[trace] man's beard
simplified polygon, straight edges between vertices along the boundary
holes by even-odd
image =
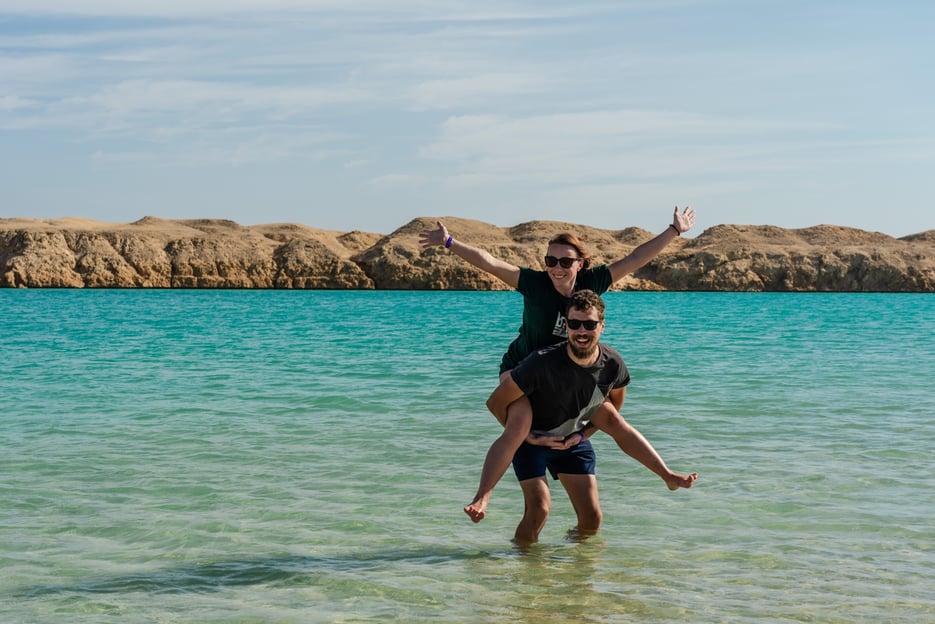
[[[586,346],[580,346],[576,343],[570,340],[568,343],[572,354],[575,358],[584,360],[592,358],[596,353],[598,349],[598,341],[594,340]]]

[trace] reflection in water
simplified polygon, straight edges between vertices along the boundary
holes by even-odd
[[[247,586],[278,588],[319,587],[329,595],[335,608],[348,599],[360,610],[369,601],[374,604],[391,597],[399,609],[405,605],[412,618],[421,613],[441,615],[447,603],[436,591],[433,580],[449,583],[456,582],[460,599],[475,605],[477,620],[495,622],[528,622],[607,621],[608,616],[650,614],[648,606],[628,595],[630,587],[645,586],[645,578],[616,574],[609,579],[607,557],[619,557],[618,553],[607,554],[608,545],[598,536],[579,542],[571,535],[565,543],[507,547],[498,551],[432,546],[351,553],[328,556],[289,555],[233,559],[171,567],[119,575],[92,577],[61,584],[46,584],[24,587],[16,594],[25,599],[43,599],[71,594],[85,595],[144,593],[159,595],[203,594]],[[400,578],[423,579],[420,592],[403,592],[397,585]]]
[[[90,578],[66,584],[43,584],[22,589],[17,595],[27,598],[69,593],[86,594],[102,594],[132,592],[145,592],[161,594],[213,592],[232,587],[269,584],[314,584],[313,577],[359,572],[402,564],[431,566],[444,562],[455,562],[462,559],[489,558],[489,554],[476,550],[467,551],[453,548],[423,548],[415,549],[393,550],[333,556],[316,556],[288,555],[264,558],[236,559],[166,568],[136,573]]]
[[[652,611],[640,601],[628,596],[628,585],[639,587],[636,576],[631,579],[617,575],[613,581],[603,578],[607,567],[606,558],[608,547],[599,535],[582,540],[569,533],[567,544],[537,544],[526,546],[516,546],[513,551],[494,560],[488,558],[471,560],[466,564],[476,576],[477,582],[486,588],[488,593],[480,600],[480,617],[487,621],[536,622],[541,623],[577,621],[606,621],[607,616],[648,614]],[[499,588],[491,593],[489,588]]]

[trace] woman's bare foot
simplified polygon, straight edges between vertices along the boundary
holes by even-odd
[[[463,508],[464,512],[469,516],[474,523],[477,523],[484,519],[486,514],[486,509],[489,498],[478,495],[469,505]]]
[[[698,478],[698,473],[692,473],[686,476],[675,473],[670,473],[669,476],[664,478],[668,488],[673,491],[682,488],[690,488]]]

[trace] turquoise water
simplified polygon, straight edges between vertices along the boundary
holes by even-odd
[[[0,290],[0,614],[3,622],[374,622],[935,622],[935,391],[935,295],[727,293],[609,293],[607,342],[620,348],[633,375],[623,414],[649,438],[673,469],[701,473],[696,487],[674,493],[600,434],[594,438],[605,523],[600,535],[582,544],[566,539],[575,517],[559,487],[541,543],[524,552],[509,542],[523,501],[511,474],[496,489],[486,521],[474,526],[460,510],[473,494],[484,453],[499,429],[484,407],[502,351],[517,329],[521,302],[515,293]]]

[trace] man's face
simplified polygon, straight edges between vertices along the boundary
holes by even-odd
[[[567,327],[568,343],[572,353],[576,358],[583,359],[592,357],[598,349],[598,342],[604,327],[603,321],[599,320],[599,315],[596,308],[592,307],[585,311],[572,308],[567,314]],[[588,329],[586,325],[591,325],[592,329]],[[572,326],[578,325],[577,329]]]

